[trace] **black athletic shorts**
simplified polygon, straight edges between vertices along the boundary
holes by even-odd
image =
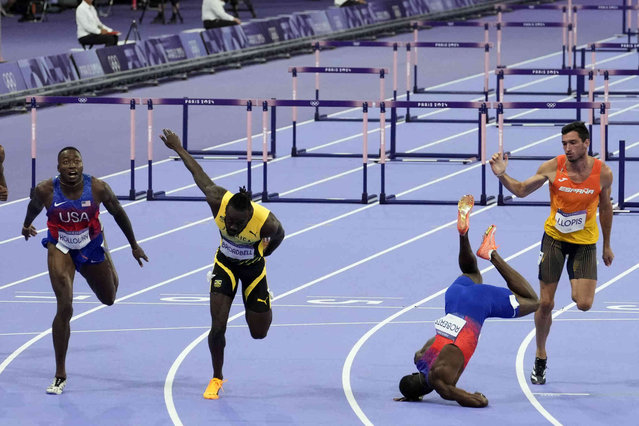
[[[562,273],[563,267],[567,256],[567,261],[566,268],[570,279],[578,279],[583,278],[588,279],[597,280],[596,244],[586,244],[586,245],[570,243],[556,240],[544,233],[542,240],[539,262],[539,271],[538,278],[545,283],[553,283],[558,282]]]
[[[218,251],[216,254],[215,262],[210,283],[210,293],[222,293],[234,298],[238,288],[238,282],[241,282],[243,301],[246,309],[258,313],[266,312],[271,309],[271,301],[266,277],[265,260],[261,258],[250,264],[238,264],[230,260]]]

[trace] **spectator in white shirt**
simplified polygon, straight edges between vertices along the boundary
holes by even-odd
[[[202,17],[204,28],[207,29],[216,28],[241,24],[241,21],[237,18],[227,13],[224,9],[224,0],[203,0],[202,7]]]
[[[97,11],[93,5],[93,0],[83,0],[76,9],[77,38],[81,45],[90,45],[103,44],[107,46],[117,45],[119,32],[115,31],[101,22],[98,17]]]
[[[344,7],[358,5],[362,5],[366,4],[366,0],[334,0],[334,5],[338,7]]]

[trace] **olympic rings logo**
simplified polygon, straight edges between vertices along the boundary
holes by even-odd
[[[85,97],[81,97],[79,98],[78,99],[78,103],[85,103],[87,102],[87,98]]]
[[[109,55],[107,59],[112,70],[112,71],[117,72],[121,70],[121,67],[118,59],[116,55]]]
[[[555,108],[556,104],[557,103],[548,103],[546,104],[547,108]]]
[[[13,92],[17,90],[17,82],[13,73],[11,72],[7,72],[2,74],[2,77],[5,85],[9,92]]]
[[[312,101],[311,100],[310,105],[315,107],[319,106],[319,101]]]

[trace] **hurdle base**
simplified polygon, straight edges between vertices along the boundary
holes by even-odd
[[[120,200],[130,200],[132,201],[142,199],[146,197],[147,192],[145,191],[136,191],[132,189],[131,189],[128,195],[116,195],[116,198]]]
[[[399,199],[393,194],[389,194],[381,193],[379,197],[379,204],[392,204],[415,205],[457,205],[460,200],[439,200]],[[496,203],[497,201],[495,196],[487,196],[486,194],[482,194],[479,198],[479,202],[475,204],[484,206]]]
[[[361,122],[364,120],[361,118],[335,118],[329,117],[325,114],[320,114],[315,116],[315,121],[328,122]],[[371,122],[379,122],[379,118],[369,118],[368,121]]]
[[[146,191],[147,197],[146,196],[147,201],[206,201],[206,197],[202,196],[174,196],[166,195],[165,191],[159,191],[155,192],[151,191]]]
[[[262,198],[262,202],[303,203],[310,203],[333,204],[369,204],[377,200],[377,195],[367,195],[365,192],[360,199],[336,198],[313,198],[291,197],[280,197],[278,193],[274,193]]]
[[[607,161],[619,161],[619,156],[609,153],[607,157]],[[630,157],[626,156],[625,159],[625,161],[639,161],[639,157],[633,157],[635,156]]]
[[[417,162],[421,161],[428,162],[459,162],[463,164],[470,164],[479,160],[477,154],[478,153],[418,153],[396,152],[392,154],[391,161],[406,162],[414,161]]]
[[[507,196],[499,195],[497,201],[497,205],[502,206],[550,206],[550,201],[515,201],[513,196]]]
[[[622,214],[634,214],[639,213],[639,209],[631,209],[625,208],[623,209],[613,209],[613,214],[617,215]]]

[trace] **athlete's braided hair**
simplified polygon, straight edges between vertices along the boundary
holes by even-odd
[[[239,192],[233,195],[229,200],[228,204],[236,210],[241,211],[245,211],[249,209],[251,205],[251,192],[247,191],[245,187],[243,186],[239,188]]]

